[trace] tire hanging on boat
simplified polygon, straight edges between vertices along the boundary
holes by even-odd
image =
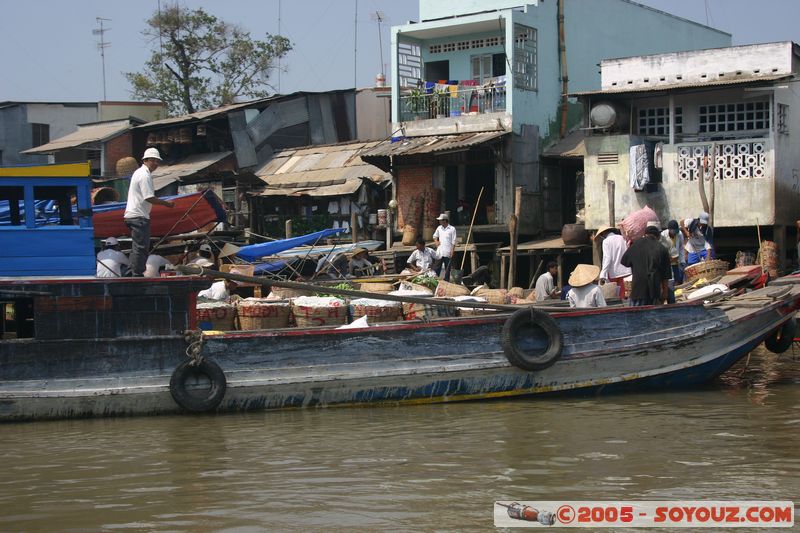
[[[501,335],[501,342],[505,355],[511,364],[524,370],[533,371],[542,370],[551,366],[560,358],[563,350],[563,333],[553,318],[542,312],[531,308],[515,311],[504,324]],[[531,330],[540,329],[547,337],[547,347],[543,350],[524,347],[524,336]]]
[[[227,384],[226,378],[221,368],[215,362],[203,359],[196,363],[192,360],[186,360],[176,367],[170,379],[170,392],[175,402],[181,407],[188,411],[197,413],[210,411],[218,407],[225,395]],[[201,395],[194,394],[187,390],[186,383],[188,378],[204,376],[210,381],[211,386],[207,394]]]
[[[784,352],[790,348],[794,340],[797,330],[797,325],[796,318],[792,317],[770,334],[770,336],[765,339],[764,344],[767,349],[774,353],[779,354]]]

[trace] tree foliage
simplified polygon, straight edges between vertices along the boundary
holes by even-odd
[[[291,50],[291,43],[284,36],[267,34],[264,40],[254,40],[247,31],[207,13],[201,8],[193,11],[175,4],[152,15],[146,22],[148,27],[143,32],[153,46],[152,55],[141,72],[124,73],[131,85],[133,98],[141,100],[160,100],[166,103],[171,115],[189,113],[235,102],[238,97],[259,98],[269,95],[272,88],[268,81],[275,62]]]

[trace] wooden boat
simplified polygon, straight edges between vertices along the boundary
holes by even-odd
[[[781,278],[776,285],[707,305],[700,303],[638,308],[609,308],[545,314],[525,309],[516,313],[385,324],[364,329],[317,328],[199,333],[195,331],[194,292],[208,285],[210,279],[184,276],[158,279],[48,279],[0,278],[0,301],[11,302],[16,310],[16,337],[0,339],[0,421],[8,421],[100,416],[143,415],[204,411],[223,412],[359,404],[401,404],[483,399],[574,391],[589,393],[641,389],[687,387],[702,384],[722,373],[766,338],[777,351],[794,337],[794,312],[800,305],[800,275]]]
[[[226,213],[221,199],[210,189],[205,191],[165,198],[174,202],[176,206],[169,208],[159,205],[153,205],[151,213],[151,236],[157,237],[187,233],[200,229],[209,224],[226,221]],[[126,207],[125,203],[94,205],[92,219],[94,227],[94,237],[99,239],[110,237],[130,236],[130,230],[124,223],[123,215]]]

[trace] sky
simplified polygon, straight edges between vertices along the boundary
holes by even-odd
[[[107,100],[130,100],[129,86],[122,72],[139,71],[150,55],[151,45],[142,34],[146,19],[158,9],[158,0],[0,0],[3,16],[0,20],[0,47],[4,72],[0,79],[0,101],[95,101],[103,99],[102,63],[98,47],[99,37],[91,32],[99,27],[97,17],[105,18],[105,38],[110,44],[105,50]],[[292,41],[294,48],[283,61],[281,73],[272,73],[271,84],[285,94],[301,90],[314,91],[372,86],[376,75],[381,69],[380,39],[387,78],[390,65],[389,27],[418,19],[418,1],[411,0],[183,0],[183,5],[193,9],[200,7],[222,19],[239,25],[258,38],[266,33],[281,33]],[[733,45],[788,40],[800,41],[800,0],[638,0],[643,4],[729,32],[733,37]],[[384,14],[385,22],[379,25],[374,19],[376,11]],[[175,0],[159,0],[165,6]],[[566,0],[578,2],[589,2],[594,0]]]

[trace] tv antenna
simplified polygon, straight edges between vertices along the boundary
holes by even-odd
[[[380,11],[376,11],[370,14],[371,20],[377,22],[379,42],[380,56],[380,74],[385,74],[385,67],[383,59],[382,39],[381,30],[381,24],[388,20],[384,12]]]
[[[99,35],[101,41],[96,45],[100,52],[102,65],[103,87],[103,100],[107,100],[106,93],[106,84],[105,61],[105,49],[111,45],[111,43],[104,40],[104,33],[110,30],[110,28],[104,28],[104,22],[111,21],[111,19],[99,17],[96,17],[96,22],[99,22],[100,28],[92,30],[92,35]]]

